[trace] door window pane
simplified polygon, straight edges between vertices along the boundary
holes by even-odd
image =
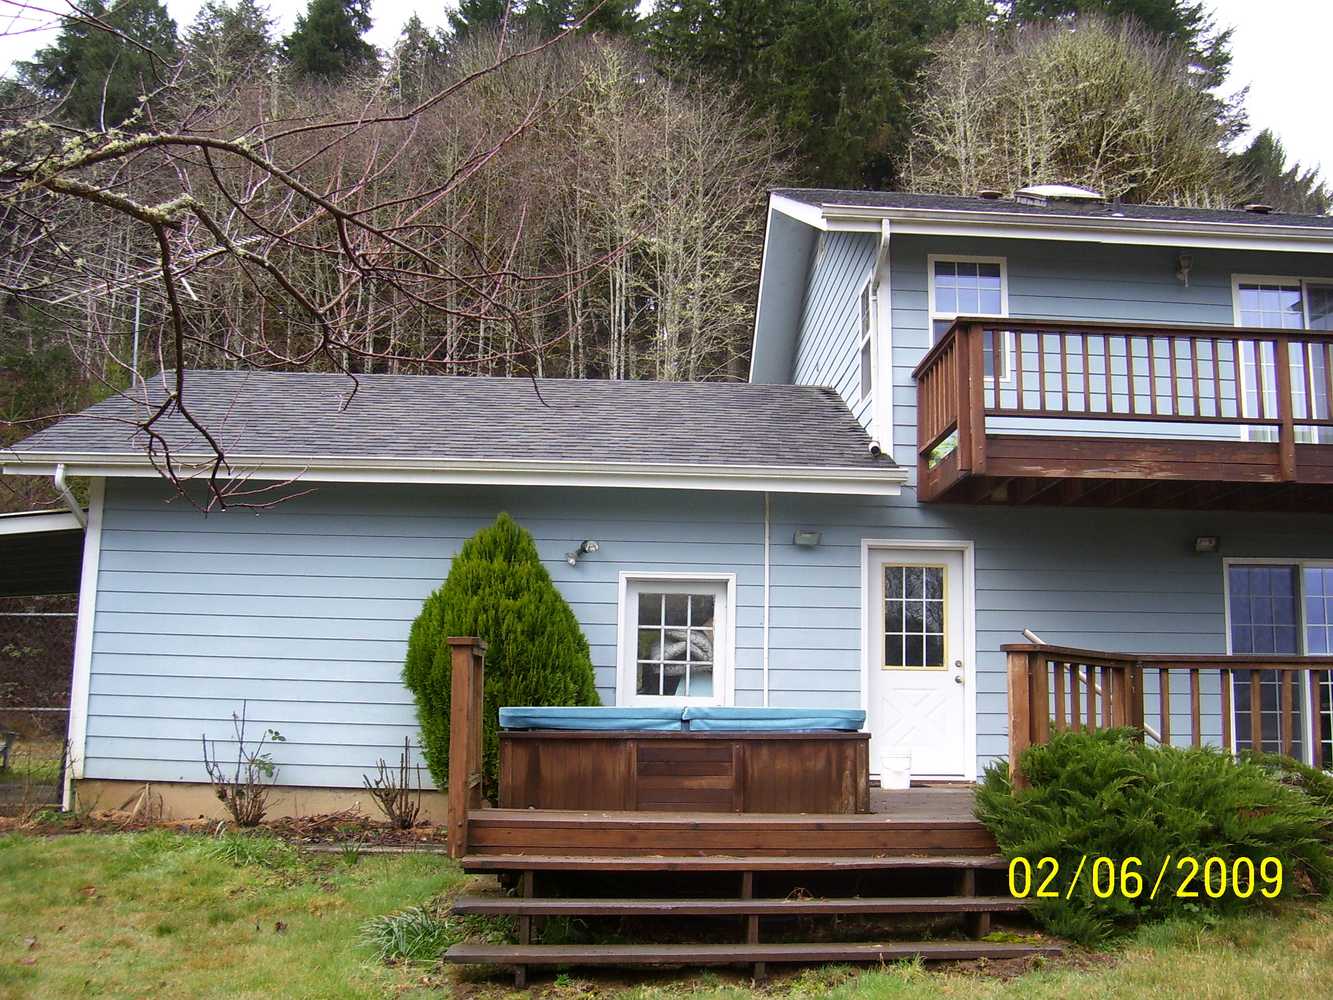
[[[1256,654],[1277,654],[1298,655],[1303,651],[1298,623],[1299,617],[1297,568],[1292,565],[1234,565],[1229,568],[1229,585],[1232,652],[1237,655]],[[1237,674],[1233,689],[1236,749],[1261,749],[1274,752],[1281,751],[1279,675],[1277,671],[1263,671],[1260,675],[1260,705],[1253,706],[1248,674]],[[1294,754],[1302,755],[1303,703],[1299,690],[1293,703],[1297,712],[1297,723],[1293,728]],[[1262,747],[1254,748],[1252,738],[1252,711],[1260,712]]]
[[[946,583],[944,566],[886,565],[884,569],[884,668],[944,669],[945,665],[945,641],[947,613],[945,603]]]

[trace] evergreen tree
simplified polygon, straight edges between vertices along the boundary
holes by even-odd
[[[185,35],[187,80],[218,90],[252,75],[261,75],[271,69],[277,50],[273,32],[274,22],[268,7],[254,0],[207,0]]]
[[[126,37],[105,30],[82,19],[66,19],[54,44],[38,51],[31,62],[17,64],[21,80],[34,91],[48,98],[61,99],[59,117],[83,128],[108,129],[122,127],[136,112],[142,95],[149,95],[166,83],[177,54],[176,26],[160,0],[118,0],[109,7],[100,0],[91,0],[83,8],[88,15],[105,22]]]
[[[651,43],[657,56],[675,69],[696,70],[738,82],[756,109],[772,114],[783,128],[800,137],[807,176],[816,183],[841,186],[889,186],[896,180],[899,154],[909,138],[909,112],[917,78],[929,58],[929,43],[965,23],[983,21],[992,8],[985,0],[658,0],[652,19]]]
[[[1328,214],[1331,206],[1330,194],[1317,168],[1303,169],[1300,162],[1290,161],[1280,139],[1270,130],[1264,128],[1235,160],[1249,198],[1285,212],[1301,214]]]
[[[411,630],[402,677],[416,699],[423,754],[437,786],[447,786],[451,682],[450,650],[443,641],[450,636],[479,636],[487,642],[483,721],[484,790],[493,795],[498,773],[498,709],[502,706],[543,705],[594,705],[598,703],[588,643],[574,614],[552,582],[530,534],[504,513],[470,538],[454,558],[444,584],[427,599]]]
[[[637,0],[607,0],[599,5],[596,0],[513,0],[461,0],[457,9],[448,15],[453,38],[462,39],[478,29],[495,29],[508,13],[508,27],[527,29],[540,38],[546,38],[566,30],[586,16],[585,30],[611,35],[633,36],[638,32],[640,25]]]
[[[1205,81],[1207,87],[1221,86],[1231,62],[1230,43],[1233,29],[1218,30],[1208,5],[1197,0],[1005,0],[1008,18],[1013,24],[1052,20],[1068,20],[1086,14],[1101,15],[1115,19],[1128,17],[1149,31],[1179,46],[1190,55],[1191,61],[1206,74]]]
[[[415,12],[406,23],[393,51],[390,73],[390,84],[404,103],[414,105],[435,91],[443,79],[445,54],[445,45],[440,37],[428,29]]]
[[[336,80],[352,74],[376,68],[378,59],[375,48],[361,37],[372,25],[369,10],[370,0],[310,0],[305,14],[298,16],[293,31],[283,41],[283,52],[293,72],[299,77],[326,80]]]
[[[451,34],[457,39],[461,39],[480,29],[489,29],[499,25],[508,11],[512,23],[516,15],[521,11],[522,5],[511,0],[459,0],[457,9],[449,12],[448,21]]]

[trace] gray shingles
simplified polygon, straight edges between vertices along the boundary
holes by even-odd
[[[1333,230],[1333,216],[1301,215],[1276,212],[1266,215],[1237,210],[1196,209],[1171,206],[1139,205],[1111,202],[1093,207],[1044,206],[1024,204],[1008,198],[994,200],[970,197],[911,193],[828,189],[776,189],[773,193],[816,207],[831,205],[891,209],[895,208],[978,212],[987,214],[1010,213],[1039,216],[1122,218],[1169,222],[1222,223],[1277,227],[1315,227]]]
[[[810,386],[538,379],[538,391],[525,379],[388,375],[363,375],[351,402],[343,406],[353,382],[337,374],[222,371],[190,371],[185,395],[194,413],[217,435],[230,456],[269,456],[303,460],[319,457],[363,457],[436,460],[511,460],[875,469],[892,468],[892,461],[869,456],[869,438],[834,391]],[[15,444],[16,453],[134,454],[144,451],[129,423],[142,417],[142,407],[117,396]],[[201,438],[177,416],[160,427],[177,454],[204,452]],[[151,398],[162,399],[160,377],[147,381]]]

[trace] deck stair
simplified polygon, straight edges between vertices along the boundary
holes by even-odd
[[[791,855],[670,855],[474,854],[460,859],[465,871],[517,877],[517,896],[467,895],[454,900],[452,914],[510,917],[518,922],[518,944],[455,944],[444,956],[451,963],[513,967],[518,985],[525,985],[528,967],[749,965],[763,979],[768,965],[834,962],[880,962],[916,958],[926,961],[996,960],[1058,954],[1059,946],[1043,943],[985,941],[992,914],[1011,914],[1026,909],[1026,901],[978,891],[983,873],[993,880],[1006,864],[997,853]],[[795,918],[834,920],[825,929],[836,937],[842,919],[946,918],[955,916],[971,939],[761,941],[761,930],[768,921]],[[596,944],[543,944],[539,940],[542,921],[562,917],[673,920],[673,939],[670,943]],[[545,890],[571,881],[583,887],[597,874],[634,879],[656,876],[675,882],[680,893],[627,896],[618,882],[620,897],[549,895]],[[854,880],[868,878],[916,892],[925,884],[937,887],[935,894],[812,896],[804,890],[783,896],[770,895],[775,886],[814,884],[821,879]],[[718,921],[725,931],[727,918],[736,919],[737,943],[718,943]],[[695,918],[713,922],[699,925],[694,937],[709,943],[680,944]],[[700,884],[716,891],[719,884],[732,886],[721,897],[698,894]]]

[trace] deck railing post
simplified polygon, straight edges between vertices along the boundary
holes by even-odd
[[[1031,713],[1032,681],[1031,660],[1026,652],[1011,651],[1007,653],[1009,729],[1009,762],[1012,785],[1016,789],[1027,787],[1027,783],[1020,767],[1020,756],[1032,743]]]
[[[451,666],[447,843],[449,855],[457,859],[467,853],[468,811],[480,806],[482,797],[482,745],[485,641],[475,637],[451,637],[447,639],[451,654]]]
[[[971,347],[975,326],[956,323],[950,332],[954,338],[955,369],[957,380],[954,393],[956,410],[958,469],[960,474],[970,474],[973,469],[973,436],[975,432],[971,390],[972,373],[971,368],[973,357]]]
[[[1296,456],[1290,352],[1289,341],[1284,338],[1276,338],[1273,342],[1276,380],[1278,415],[1280,421],[1278,442],[1280,475],[1283,481],[1290,482],[1296,479]],[[1262,363],[1256,350],[1256,358]]]
[[[984,394],[985,384],[985,331],[982,325],[974,324],[969,327],[965,346],[967,350],[969,379],[966,395],[960,397],[960,410],[965,409],[970,412],[971,446],[970,466],[974,475],[984,475],[986,470],[986,423]],[[1000,362],[999,354],[1004,335],[997,330],[994,335],[997,368]]]

